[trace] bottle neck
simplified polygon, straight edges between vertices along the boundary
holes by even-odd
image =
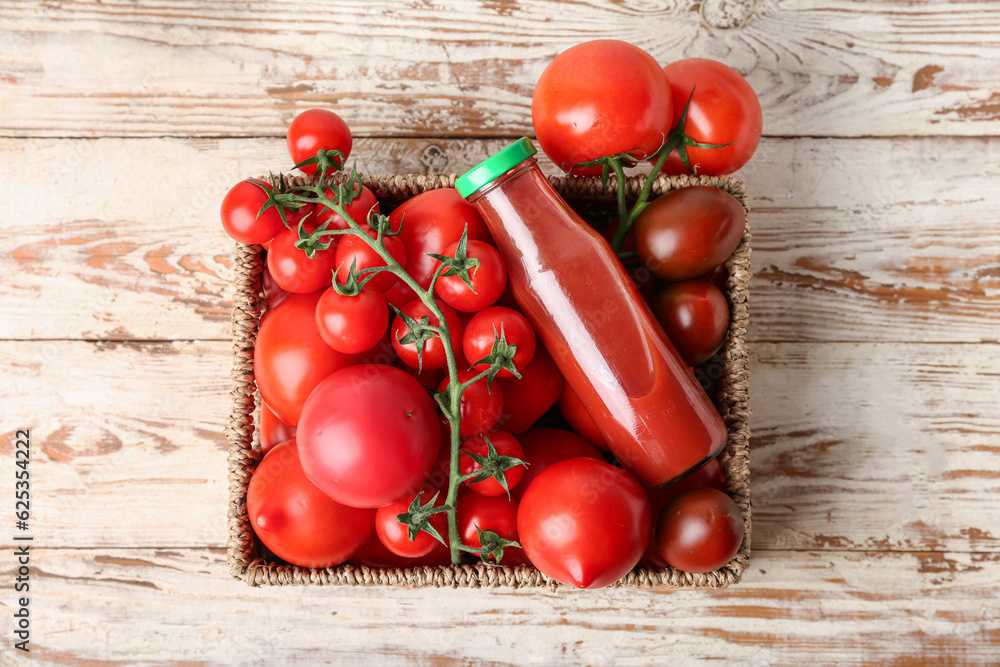
[[[537,169],[537,158],[531,157],[519,163],[503,174],[488,183],[468,197],[467,201],[473,204],[482,197],[491,191],[501,186],[505,183],[531,170],[532,168]]]

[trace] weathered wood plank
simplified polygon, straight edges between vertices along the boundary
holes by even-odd
[[[160,664],[193,661],[203,664],[285,664],[329,662],[336,665],[565,664],[611,665],[686,664],[712,660],[742,665],[994,665],[1000,634],[1000,558],[996,554],[756,552],[741,585],[716,591],[659,591],[637,590],[562,591],[305,587],[249,589],[228,577],[224,553],[217,550],[57,550],[38,548],[32,554],[32,650],[29,657],[4,644],[0,660],[9,665]]]
[[[896,140],[767,140],[742,174],[749,184],[754,238],[751,341],[996,341],[1000,323],[1000,223],[1000,189],[988,185],[1000,178],[1000,141],[978,137]],[[7,201],[7,213],[0,222],[0,339],[82,338],[95,339],[228,339],[232,245],[216,219],[219,203],[232,181],[288,167],[284,141],[264,139],[48,140],[0,140],[0,180],[20,183],[19,196]],[[462,172],[505,144],[505,140],[362,139],[354,150],[359,169],[367,173]],[[46,164],[45,169],[25,171],[32,164]]]
[[[752,346],[752,420],[751,481],[755,548],[1000,552],[996,518],[1000,512],[1000,415],[993,404],[1000,393],[1000,356],[995,345],[893,344],[759,344]],[[227,493],[224,430],[228,420],[230,349],[228,343],[96,343],[57,341],[0,343],[0,406],[0,455],[10,455],[17,428],[32,429],[33,520],[39,544],[54,547],[225,545]],[[10,535],[0,535],[0,544],[10,544]]]
[[[226,2],[86,2],[43,4],[23,0],[0,5],[0,132],[9,136],[280,136],[297,112],[321,104],[338,110],[361,136],[511,137],[531,132],[530,99],[535,81],[554,54],[578,42],[599,38],[625,39],[648,49],[661,63],[692,56],[721,59],[744,73],[761,96],[769,136],[986,135],[1000,131],[1000,90],[993,74],[1000,65],[1000,9],[990,1],[909,3],[838,0],[786,3],[777,0],[708,2],[697,4],[581,0],[571,6],[552,0],[520,2],[308,2],[283,1],[235,6]]]

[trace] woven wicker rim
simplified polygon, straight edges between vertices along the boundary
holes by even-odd
[[[531,567],[490,566],[485,564],[405,568],[376,568],[346,564],[331,568],[312,569],[268,561],[255,555],[255,539],[246,509],[246,492],[251,475],[262,455],[255,447],[254,416],[257,405],[253,365],[254,343],[265,302],[261,291],[262,247],[237,244],[235,258],[233,325],[232,412],[226,433],[229,443],[228,565],[232,575],[250,585],[324,585],[434,587],[537,587],[556,588],[562,586]],[[729,439],[720,460],[727,476],[730,494],[742,511],[746,535],[737,556],[720,570],[702,574],[685,573],[669,567],[662,569],[636,568],[613,586],[649,588],[718,588],[738,583],[749,561],[751,526],[749,483],[749,376],[746,340],[749,310],[750,250],[751,233],[748,221],[740,245],[727,262],[729,273],[727,295],[732,310],[728,339],[713,363],[720,373],[718,394],[713,397],[728,428]],[[365,177],[364,182],[380,200],[401,201],[431,189],[454,187],[455,176],[392,175]],[[748,213],[745,184],[729,177],[659,176],[652,186],[653,197],[688,186],[707,184],[735,195]],[[610,201],[614,198],[615,178],[606,191],[597,178],[549,177],[554,187],[569,201]],[[641,177],[630,177],[625,185],[630,198],[637,196],[642,186]]]

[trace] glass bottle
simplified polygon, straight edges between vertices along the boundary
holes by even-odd
[[[649,488],[675,481],[718,455],[727,440],[727,429],[715,408],[662,329],[605,239],[568,206],[537,167],[533,142],[524,137],[463,175],[455,184],[460,194],[475,205],[485,220],[506,263],[514,297],[571,386],[595,422],[618,461]]]

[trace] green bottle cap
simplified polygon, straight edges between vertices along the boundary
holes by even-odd
[[[535,146],[529,138],[524,137],[501,150],[461,176],[456,181],[456,188],[462,197],[466,198],[487,184],[500,176],[518,164],[531,157],[537,152]]]

